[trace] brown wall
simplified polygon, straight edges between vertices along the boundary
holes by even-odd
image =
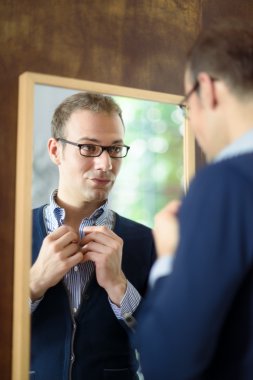
[[[236,1],[227,0],[83,0],[1,0],[0,7],[0,126],[1,131],[0,146],[0,242],[1,246],[0,277],[0,371],[2,380],[11,380],[12,304],[13,259],[14,243],[15,173],[17,120],[18,76],[25,71],[32,71],[144,89],[179,94],[183,94],[182,78],[184,67],[184,57],[200,28],[202,20],[204,26],[210,24],[218,16],[226,17],[230,14],[240,17],[253,17],[253,2],[249,0]]]

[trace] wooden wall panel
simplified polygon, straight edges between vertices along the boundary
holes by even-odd
[[[12,306],[12,296],[14,235],[15,184],[18,81],[18,76],[25,71],[32,71],[100,82],[178,94],[184,93],[182,81],[185,55],[199,30],[202,18],[204,26],[209,24],[217,16],[227,17],[228,14],[240,15],[240,17],[252,17],[252,0],[239,1],[231,0],[78,0],[1,0],[0,5],[0,158],[0,237],[1,251],[0,274],[0,366],[1,380],[11,380]]]
[[[217,20],[222,20],[230,18],[241,19],[249,22],[253,22],[253,0],[240,0],[242,1],[234,0],[203,0],[202,7],[202,19],[203,27],[207,27],[213,24]]]

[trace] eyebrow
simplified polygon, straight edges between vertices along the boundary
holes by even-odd
[[[83,143],[83,139],[84,140],[95,143],[95,144],[99,144],[102,143],[98,140],[94,138],[84,137],[81,138],[77,140],[79,143]],[[123,140],[121,139],[117,139],[119,140],[114,140],[111,144],[111,145],[116,144],[123,144]]]

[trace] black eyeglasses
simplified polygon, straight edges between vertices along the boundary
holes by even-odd
[[[73,142],[70,141],[63,138],[58,138],[57,141],[61,141],[61,142],[70,144],[78,147],[79,149],[80,154],[85,157],[96,157],[100,156],[103,152],[103,151],[107,151],[110,157],[113,158],[122,158],[126,156],[130,147],[125,145],[120,145],[104,146],[93,144],[80,144]]]
[[[184,117],[186,118],[187,116],[187,106],[186,104],[193,93],[198,90],[199,86],[199,82],[197,80],[194,85],[190,91],[186,94],[180,103],[179,106],[181,110]]]
[[[187,118],[187,103],[189,100],[189,99],[194,92],[198,90],[200,85],[198,80],[197,79],[191,90],[187,93],[179,104],[179,106],[182,112],[183,116],[183,117]],[[212,82],[219,81],[220,79],[210,76],[210,78]]]

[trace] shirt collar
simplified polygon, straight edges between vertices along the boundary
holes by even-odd
[[[235,141],[222,150],[215,158],[213,162],[216,162],[239,155],[248,153],[253,152],[253,129],[251,129],[240,137],[240,138]]]
[[[50,199],[49,210],[48,210],[51,215],[55,220],[57,222],[58,226],[62,225],[64,223],[65,215],[65,210],[58,205],[56,201],[56,198],[58,190],[56,188],[51,194]],[[88,218],[83,218],[88,220],[92,220],[98,224],[99,224],[100,219],[106,219],[109,213],[108,201],[106,201],[106,202],[92,213]]]

